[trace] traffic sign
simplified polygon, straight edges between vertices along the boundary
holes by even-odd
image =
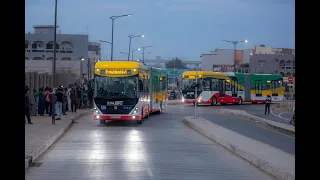
[[[288,82],[293,82],[294,78],[291,76],[288,77]]]

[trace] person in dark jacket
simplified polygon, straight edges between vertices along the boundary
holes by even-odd
[[[63,96],[62,89],[60,88],[58,88],[56,95],[56,102],[52,102],[55,103],[56,116],[56,120],[61,120],[62,108],[63,100]]]
[[[93,108],[93,98],[94,92],[93,94],[94,91],[91,87],[88,93],[89,108],[89,109]]]
[[[267,95],[265,103],[266,104],[265,107],[265,116],[268,112],[268,116],[270,113],[270,108],[271,100],[271,96],[269,95]]]
[[[72,89],[70,96],[71,100],[71,109],[72,113],[75,112],[76,113],[77,106],[77,102],[78,98],[77,97],[77,93],[75,89]]]
[[[25,115],[27,118],[28,124],[33,124],[31,121],[30,113],[30,109],[29,105],[30,107],[29,98],[28,91],[29,91],[28,87],[26,87],[25,92]],[[26,125],[26,120],[25,123]]]
[[[45,96],[43,90],[43,88],[41,88],[39,89],[38,100],[38,113],[40,116],[44,116],[45,106]]]

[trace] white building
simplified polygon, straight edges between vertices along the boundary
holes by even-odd
[[[232,49],[216,49],[215,51],[211,51],[211,54],[203,54],[199,57],[201,57],[201,62],[202,70],[205,71],[233,71],[234,59],[234,50]]]
[[[89,67],[89,73],[90,74],[89,79],[93,78],[94,76],[94,69],[95,63],[99,61],[101,58],[101,44],[97,42],[89,42],[88,49],[88,62],[90,62],[85,65]],[[88,72],[84,72],[83,74],[87,74]]]
[[[49,64],[53,59],[54,26],[46,25],[45,26],[41,25],[42,26],[34,26],[34,33],[25,34],[25,60],[31,62],[26,63],[27,69],[30,70],[34,67],[37,67],[40,63],[41,65],[48,64],[51,68],[53,63]],[[81,61],[81,57],[87,57],[88,53],[88,35],[70,34],[57,34],[56,57],[56,62],[63,61]],[[82,72],[87,72],[87,66],[83,66]],[[42,61],[48,61],[48,63],[42,63]],[[85,59],[84,63],[87,64],[87,59]],[[78,62],[74,64],[79,64]]]
[[[255,46],[254,49],[254,54],[275,54],[275,52],[274,48],[273,48],[270,46],[261,45],[259,46]]]

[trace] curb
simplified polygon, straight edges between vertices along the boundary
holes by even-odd
[[[276,122],[263,118],[256,116],[253,115],[243,111],[242,113],[240,110],[237,110],[237,112],[227,110],[223,109],[221,109],[216,112],[223,114],[226,114],[238,116],[242,116],[251,120],[257,121],[260,123],[277,131],[293,137],[295,137],[295,127],[291,127],[290,125],[291,128],[286,127],[286,124],[281,125],[280,123]],[[277,125],[278,124],[280,125]]]
[[[293,180],[295,179],[295,175],[291,174],[288,172],[286,172],[279,168],[275,167],[266,161],[249,152],[238,147],[228,142],[222,138],[220,138],[216,137],[213,133],[210,134],[194,124],[195,123],[189,122],[185,116],[183,120],[184,124],[207,137],[233,153],[243,159],[252,164],[262,171],[272,176],[278,180]]]
[[[55,134],[49,139],[43,143],[40,147],[33,152],[29,154],[25,160],[25,170],[27,170],[27,169],[31,164],[33,162],[40,156],[45,152],[65,133],[72,124],[74,120],[78,119],[83,116],[87,115],[93,112],[92,110],[78,114],[69,120],[69,121],[60,131]]]
[[[179,105],[184,103],[182,101],[178,101],[172,102],[168,101],[167,105]]]

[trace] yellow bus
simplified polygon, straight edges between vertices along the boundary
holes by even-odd
[[[199,71],[197,75],[198,80],[196,84],[196,71],[189,71],[183,73],[182,78],[182,91],[183,97],[182,101],[186,103],[192,103],[209,104],[213,105],[230,103],[235,104],[242,104],[243,102],[260,103],[264,103],[268,94],[271,96],[273,101],[280,101],[284,98],[283,78],[281,74],[259,74],[243,73],[223,72],[219,72]],[[197,84],[197,95],[195,95],[195,88]]]
[[[107,61],[105,62],[97,62],[95,66],[94,75],[94,106],[95,104],[94,120],[100,120],[100,123],[105,123],[106,120],[135,120],[140,124],[142,123],[144,118],[148,118],[150,113],[156,112],[160,113],[167,105],[168,98],[167,91],[167,73],[161,69],[146,66],[138,62],[118,61]]]

